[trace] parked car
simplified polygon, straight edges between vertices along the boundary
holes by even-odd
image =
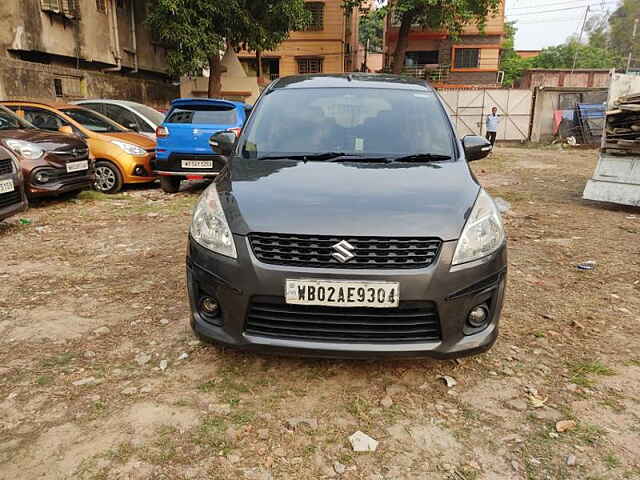
[[[31,198],[41,196],[53,196],[68,192],[78,192],[93,186],[95,179],[95,164],[85,141],[75,136],[57,132],[49,132],[38,129],[28,122],[22,119],[5,107],[0,104],[0,144],[15,155],[21,168],[27,195]]]
[[[387,75],[348,74],[287,77],[274,82],[261,94],[238,140],[234,132],[219,132],[210,139],[215,153],[228,157],[228,167],[204,192],[195,210],[190,230],[187,266],[192,328],[202,339],[237,348],[270,353],[338,357],[427,356],[446,358],[475,354],[491,348],[497,337],[507,269],[506,239],[501,218],[493,200],[473,176],[467,162],[484,158],[492,149],[486,139],[469,135],[460,141],[438,95],[424,81]]]
[[[120,191],[124,184],[152,183],[155,179],[151,172],[151,161],[155,155],[155,142],[150,138],[129,130],[98,113],[78,105],[62,105],[54,106],[32,102],[7,101],[2,103],[38,128],[51,131],[58,131],[76,135],[86,140],[92,153],[96,160],[96,172],[95,189],[101,192],[111,194]]]
[[[1,221],[26,209],[28,204],[24,188],[23,176],[16,157],[7,149],[0,146],[0,221]]]
[[[156,131],[158,145],[156,158],[153,164],[153,172],[159,176],[162,189],[169,194],[179,191],[181,180],[187,177],[215,177],[224,166],[224,160],[213,154],[208,142],[212,134],[224,130],[230,130],[239,133],[246,118],[249,107],[245,103],[211,99],[177,99],[172,102],[171,107],[163,123]]]
[[[80,105],[95,111],[107,117],[126,128],[137,132],[147,136],[155,140],[157,127],[162,124],[165,115],[152,107],[140,103],[129,101],[105,99],[92,99],[73,102],[73,104]]]

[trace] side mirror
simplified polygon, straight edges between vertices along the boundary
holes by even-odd
[[[74,135],[75,133],[72,127],[68,125],[64,125],[64,126],[59,127],[58,131],[61,133],[62,133],[70,135]]]
[[[125,128],[138,132],[139,130],[138,124],[135,122],[129,122],[124,124]]]
[[[209,144],[214,154],[223,156],[227,156],[231,155],[237,136],[235,132],[231,131],[219,131],[210,137]]]
[[[481,136],[476,136],[470,135],[464,137],[462,140],[465,156],[468,162],[480,160],[488,156],[491,152],[493,147],[492,147],[491,143]]]

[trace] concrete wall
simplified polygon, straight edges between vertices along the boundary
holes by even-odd
[[[0,99],[26,99],[48,103],[58,103],[87,98],[109,98],[131,100],[150,105],[159,108],[166,108],[171,100],[179,96],[179,88],[167,82],[63,67],[54,65],[46,65],[19,60],[3,59],[0,63]],[[60,79],[63,87],[63,96],[57,98],[54,87],[54,79]]]
[[[0,3],[0,17],[2,24],[0,31],[0,58],[6,56],[40,61],[51,64],[84,64],[82,68],[92,68],[97,69],[116,65],[118,56],[122,57],[122,64],[127,69],[134,69],[137,52],[139,68],[150,72],[162,74],[166,71],[166,53],[164,49],[153,43],[151,33],[144,23],[147,6],[144,0],[125,0],[124,4],[125,8],[116,8],[116,0],[105,0],[107,7],[105,12],[98,11],[95,0],[77,0],[78,8],[75,18],[68,18],[62,15],[42,10],[40,0],[5,0]],[[117,52],[113,26],[112,9],[116,12],[119,48]],[[134,28],[132,27],[132,4],[133,8]],[[133,28],[136,33],[134,42],[132,32]]]
[[[608,87],[609,82],[609,70],[588,70],[578,69],[574,71],[568,70],[546,69],[532,69],[525,72],[520,83],[521,88],[552,87],[596,88]]]

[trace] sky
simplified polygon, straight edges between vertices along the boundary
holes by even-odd
[[[518,29],[515,48],[519,50],[537,50],[550,46],[561,44],[571,35],[578,34],[585,18],[585,13],[588,7],[591,15],[602,14],[608,10],[612,11],[619,4],[618,0],[506,0],[506,16],[508,20],[516,20]]]

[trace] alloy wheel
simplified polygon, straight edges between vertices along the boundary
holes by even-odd
[[[104,166],[100,166],[96,168],[96,177],[95,186],[98,191],[105,192],[113,189],[116,184],[116,176],[112,169],[108,167]]]

